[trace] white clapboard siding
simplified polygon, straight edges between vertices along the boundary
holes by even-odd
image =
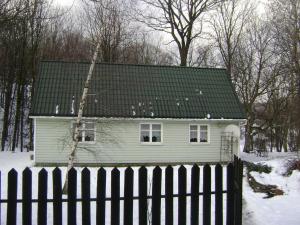
[[[159,145],[141,144],[139,138],[140,123],[144,121],[123,120],[125,121],[98,122],[96,126],[97,128],[96,144],[80,144],[81,149],[78,149],[76,162],[81,163],[175,163],[212,162],[218,162],[220,158],[221,133],[228,124],[234,124],[238,125],[238,122],[222,121],[213,121],[209,120],[201,122],[191,122],[175,120],[170,120],[154,121],[161,123],[163,127],[163,143]],[[35,121],[35,163],[62,163],[67,162],[67,156],[70,149],[67,144],[70,143],[71,120],[50,118],[46,119],[37,118]],[[204,143],[193,144],[189,143],[189,124],[208,124],[210,128],[210,144]],[[235,151],[238,152],[238,142],[234,147]]]

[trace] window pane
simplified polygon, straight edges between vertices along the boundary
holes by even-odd
[[[200,142],[208,142],[208,126],[206,125],[201,125],[200,128]]]
[[[191,131],[197,131],[197,127],[199,126],[196,125],[191,125],[190,128]]]
[[[193,131],[191,131],[190,134],[190,142],[197,142],[198,141],[197,138],[197,132]]]
[[[203,131],[205,132],[200,132],[200,142],[208,142],[208,136],[207,138],[208,134],[207,136],[207,131]]]
[[[95,141],[95,138],[94,131],[85,131],[85,140],[86,142],[91,141]]]
[[[141,131],[141,135],[140,139],[141,137],[140,141],[143,142],[150,142],[150,132],[148,131]]]
[[[91,129],[89,130],[94,129],[95,125],[96,124],[92,123],[88,122],[90,123],[85,123],[85,129]]]
[[[152,126],[152,130],[160,131],[161,129],[161,125],[159,124],[153,124]]]
[[[161,132],[159,131],[153,131],[152,134],[152,142],[161,142]]]
[[[150,124],[141,124],[141,130],[150,130]]]
[[[201,125],[200,127],[200,131],[207,131],[208,128],[207,125]]]

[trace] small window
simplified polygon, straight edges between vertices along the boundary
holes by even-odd
[[[208,125],[190,125],[190,143],[196,143],[198,142],[203,143],[207,143],[209,142],[208,135]]]
[[[143,143],[161,143],[162,141],[162,129],[161,124],[141,124],[140,127],[140,142]]]
[[[95,142],[96,131],[95,127],[95,123],[93,122],[88,122],[84,121],[79,128],[79,142],[86,142],[84,143],[91,142]],[[73,123],[73,133],[74,135],[75,127],[76,123]]]

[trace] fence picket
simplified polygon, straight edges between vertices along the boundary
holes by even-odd
[[[53,224],[56,225],[62,225],[62,184],[61,175],[61,171],[60,169],[56,167],[53,171],[52,173],[53,181]]]
[[[200,171],[199,167],[195,164],[192,168],[191,179],[191,225],[198,225],[199,223],[199,194],[200,176]]]
[[[77,171],[73,168],[71,168],[68,172],[68,211],[67,222],[68,220],[68,225],[76,225],[77,222],[76,217],[77,213],[76,212],[76,204],[77,186]]]
[[[1,221],[1,217],[2,219],[1,214],[1,185],[2,187],[1,182],[1,170],[0,173],[0,224],[2,224]]]
[[[172,166],[169,165],[166,169],[165,174],[165,193],[166,197],[165,202],[165,225],[173,225],[173,170]]]
[[[86,167],[82,170],[81,175],[81,181],[82,207],[82,225],[90,225],[91,223],[90,203],[90,171]]]
[[[115,167],[111,172],[111,196],[106,198],[106,172],[104,168],[99,168],[97,176],[97,194],[96,198],[91,198],[91,175],[89,169],[84,168],[81,173],[81,198],[77,198],[77,172],[73,167],[68,173],[68,195],[66,200],[62,198],[62,182],[61,171],[59,168],[55,168],[52,173],[53,181],[53,199],[47,199],[48,181],[48,173],[43,167],[38,174],[38,199],[32,199],[32,171],[27,167],[22,173],[22,198],[17,200],[18,173],[15,169],[10,170],[8,174],[7,199],[1,199],[1,170],[0,173],[0,204],[7,204],[7,212],[6,225],[16,225],[17,221],[17,203],[22,203],[22,212],[21,216],[23,225],[32,225],[32,206],[33,202],[37,202],[37,224],[42,225],[47,225],[47,204],[53,201],[53,224],[58,225],[62,225],[62,208],[63,201],[67,201],[67,224],[72,225],[76,225],[77,221],[77,217],[76,208],[79,201],[82,206],[82,225],[91,225],[91,202],[96,201],[96,225],[105,225],[106,221],[106,201],[110,201],[110,206],[111,225],[133,225],[133,213],[134,199],[138,199],[139,215],[139,225],[147,225],[149,222],[156,225],[161,225],[161,201],[165,198],[165,225],[174,225],[174,199],[178,198],[178,207],[176,224],[185,225],[187,222],[187,196],[191,197],[190,222],[191,225],[199,225],[199,196],[203,194],[203,211],[202,224],[211,225],[211,198],[214,197],[215,207],[215,225],[222,225],[224,222],[227,225],[242,225],[242,198],[243,164],[241,160],[235,157],[233,163],[228,164],[227,169],[227,184],[226,191],[223,191],[223,168],[219,163],[215,167],[215,182],[214,193],[211,192],[211,166],[205,165],[203,169],[203,192],[199,194],[200,180],[200,166],[194,165],[191,170],[191,191],[187,194],[187,170],[184,166],[180,166],[178,170],[178,194],[174,194],[174,170],[172,166],[167,166],[165,170],[165,194],[163,197],[161,192],[162,178],[162,170],[158,165],[154,168],[151,184],[152,194],[148,193],[148,174],[146,166],[141,167],[138,172],[138,195],[134,197],[134,171],[131,167],[125,168],[124,189],[124,198],[120,199],[120,189],[123,189],[120,185],[120,171]],[[223,218],[223,194],[226,193],[226,222]],[[123,216],[123,221],[120,221],[120,205],[122,200],[124,200]],[[0,223],[3,222],[3,212],[0,211]],[[150,215],[148,205],[151,200],[151,204]]]
[[[242,223],[242,191],[243,183],[242,185],[243,179],[243,162],[235,156],[235,166],[234,164],[235,170],[236,170],[234,179],[237,186],[235,190],[234,189],[235,197],[235,218],[234,220],[236,225],[241,225]]]
[[[120,223],[120,171],[116,168],[114,168],[111,173],[111,225],[119,225]]]
[[[215,168],[215,225],[222,225],[223,223],[223,192],[222,194],[223,188],[223,181],[222,166],[219,164],[217,164]]]
[[[158,166],[156,166],[153,171],[152,198],[152,224],[159,225],[161,224],[160,216],[161,208],[161,179],[162,171],[160,167]]]
[[[203,224],[208,225],[212,224],[211,223],[211,168],[207,163],[204,167],[203,184]]]
[[[7,206],[7,225],[16,225],[17,207],[17,178],[18,174],[16,170],[15,169],[11,169],[8,174],[8,189],[7,197],[8,201]]]
[[[186,181],[186,169],[184,166],[180,166],[179,170],[178,171],[178,190],[179,194],[178,203],[178,224],[183,225],[187,224],[186,223]]]
[[[147,225],[147,186],[147,171],[146,167],[142,166],[139,170],[139,188],[138,186],[139,194],[139,225]]]
[[[100,168],[98,171],[97,176],[97,191],[96,210],[96,224],[99,225],[105,225],[105,209],[106,203],[105,205],[106,191],[106,172],[104,168]]]
[[[227,167],[227,201],[226,220],[226,225],[230,225],[234,224],[234,168],[232,163],[229,163]]]
[[[47,179],[48,181],[48,174],[47,172],[44,168],[40,170],[38,176],[38,218],[37,216],[38,224],[41,225],[46,225],[47,223],[47,194],[48,184]]]
[[[32,174],[31,170],[28,167],[23,171],[22,176],[22,197],[23,201],[22,206],[22,224],[25,225],[31,225],[32,223]]]
[[[131,167],[128,167],[125,171],[124,198],[124,225],[132,225],[133,223],[133,183],[133,177],[134,173]]]

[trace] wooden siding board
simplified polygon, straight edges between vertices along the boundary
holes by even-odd
[[[117,139],[116,144],[106,139],[104,143],[99,143],[101,134],[97,133],[96,144],[88,144],[84,145],[89,151],[81,149],[77,152],[77,163],[157,163],[170,162],[174,163],[187,162],[208,162],[219,161],[220,153],[220,137],[222,132],[229,122],[221,122],[211,121],[195,122],[195,124],[210,124],[210,144],[189,144],[189,122],[172,120],[168,121],[160,121],[163,125],[163,143],[160,145],[144,145],[139,143],[139,126],[141,121],[112,121],[109,126],[109,136]],[[60,163],[67,162],[69,148],[67,147],[66,140],[70,139],[71,120],[57,120],[54,118],[44,119],[46,118],[38,118],[36,121],[36,148],[35,159],[36,163]],[[102,124],[97,124],[97,131]],[[238,144],[235,145],[235,152],[238,148]],[[238,126],[238,121],[234,123]]]

